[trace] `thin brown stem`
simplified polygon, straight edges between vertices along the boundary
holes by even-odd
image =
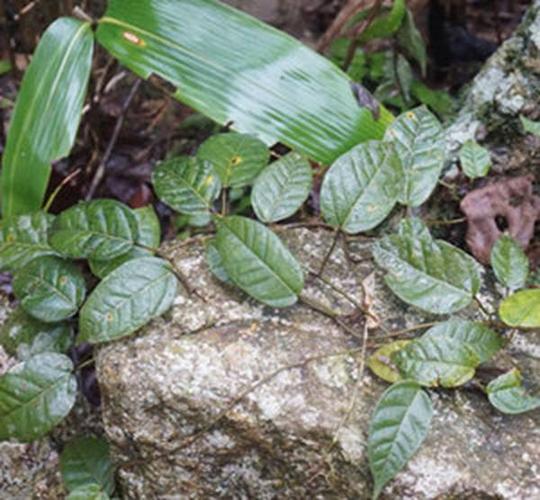
[[[43,209],[44,212],[48,212],[50,209],[56,198],[63,188],[72,180],[82,172],[80,168],[74,171],[63,179],[61,183],[60,183],[49,197]]]
[[[124,103],[120,114],[115,125],[114,130],[102,159],[96,171],[86,195],[86,200],[91,200],[94,196],[96,191],[105,175],[106,167],[118,140],[122,128],[124,123],[127,111],[137,92],[142,82],[143,81],[138,79],[133,85]]]
[[[326,255],[325,256],[321,265],[318,275],[321,276],[323,275],[324,271],[329,260],[336,247],[338,242],[341,235],[341,231],[338,227],[338,229],[336,229],[335,235],[330,248]]]

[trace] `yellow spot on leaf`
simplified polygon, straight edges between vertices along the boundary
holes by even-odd
[[[240,164],[242,162],[242,158],[240,156],[236,155],[231,160],[231,162],[232,166],[236,166]]]
[[[124,32],[123,35],[124,39],[129,42],[139,46],[142,47],[146,46],[146,42],[138,36],[136,34],[129,32]]]
[[[408,112],[406,115],[408,119],[414,120],[415,118],[415,114],[412,112]]]
[[[215,178],[211,175],[205,179],[204,186],[207,187],[211,185],[214,179]]]

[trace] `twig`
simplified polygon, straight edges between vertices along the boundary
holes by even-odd
[[[412,327],[408,328],[388,333],[387,335],[379,337],[372,337],[371,340],[372,344],[381,341],[385,341],[389,339],[403,336],[417,331],[422,330],[436,326],[443,322],[430,322],[428,323],[419,324]]]
[[[221,214],[224,218],[227,214],[228,210],[228,205],[227,188],[226,188],[222,190],[221,207]]]
[[[18,13],[13,16],[14,21],[18,21],[24,16],[30,12],[35,6],[39,4],[41,0],[33,0],[24,6]]]
[[[95,364],[95,360],[92,356],[91,358],[81,363],[75,367],[75,371],[78,371],[82,369],[92,365],[93,364]]]
[[[54,201],[62,189],[73,179],[81,173],[81,169],[79,168],[74,171],[63,179],[61,183],[60,183],[49,197],[43,209],[44,212],[48,212],[50,209]]]
[[[347,54],[343,65],[343,69],[346,73],[354,59],[355,53],[358,48],[360,39],[362,35],[371,25],[376,18],[380,11],[384,0],[375,0],[375,2],[370,13],[369,17],[354,30],[352,42],[349,45]]]
[[[336,37],[338,37],[349,20],[361,10],[364,8],[367,0],[349,0],[339,13],[335,20],[321,38],[317,47],[317,51],[321,53],[325,52]]]
[[[451,220],[437,220],[439,219],[430,220],[428,219],[423,221],[429,226],[435,226],[452,225],[456,225],[461,224],[467,222],[467,217],[462,217],[464,218],[460,218]]]
[[[333,241],[330,248],[328,252],[325,256],[322,263],[318,274],[321,276],[323,275],[324,271],[329,260],[336,247],[340,237],[341,233],[341,232],[340,228],[337,228],[335,234]]]
[[[489,318],[493,315],[492,314],[486,307],[482,302],[478,296],[476,296],[478,295],[474,296],[474,300],[478,306],[481,311]]]
[[[310,308],[334,321],[337,325],[354,338],[358,340],[362,340],[362,337],[353,329],[340,319],[339,314],[335,311],[325,305],[310,297],[303,294],[300,297],[300,301]]]
[[[126,113],[138,90],[142,82],[143,81],[138,79],[133,85],[122,107],[121,113],[117,120],[114,130],[103,157],[96,171],[86,195],[85,199],[88,200],[92,199],[105,174],[106,167],[118,139],[125,120]]]

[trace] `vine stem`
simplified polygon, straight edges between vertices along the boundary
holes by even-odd
[[[331,246],[329,250],[325,256],[321,265],[318,275],[322,276],[330,258],[336,247],[339,241],[340,235],[341,237],[341,232],[340,228],[337,228],[335,232],[334,238],[332,242]]]
[[[492,314],[486,307],[482,302],[478,296],[479,295],[475,295],[474,298],[474,300],[478,306],[481,311],[489,318],[493,315]]]
[[[91,358],[81,363],[75,367],[75,371],[78,371],[83,369],[94,364],[95,364],[95,358],[91,357]]]
[[[74,171],[63,179],[61,182],[49,197],[43,209],[44,212],[48,212],[56,198],[61,191],[70,181],[76,177],[82,172],[80,168]]]

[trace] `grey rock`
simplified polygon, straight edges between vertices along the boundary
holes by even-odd
[[[371,485],[366,457],[366,436],[370,414],[386,385],[366,371],[362,375],[359,342],[331,320],[301,304],[279,311],[253,302],[242,293],[217,281],[206,268],[203,242],[197,240],[189,244],[172,244],[164,249],[206,300],[181,293],[168,315],[157,320],[135,336],[103,347],[98,354],[98,378],[102,387],[104,431],[112,444],[125,498],[369,498]],[[540,496],[538,413],[509,418],[496,413],[483,396],[472,387],[458,392],[431,391],[435,406],[433,425],[425,445],[385,491],[387,499],[479,498],[530,499]],[[331,259],[324,276],[358,302],[364,300],[362,282],[373,273],[374,265],[370,257],[371,240],[358,238],[350,242],[350,253],[357,263],[349,262],[340,247]],[[432,320],[395,299],[386,288],[379,272],[367,292],[373,301],[372,309],[386,330],[394,331]],[[282,236],[306,268],[317,269],[333,239],[329,231],[300,228],[287,230]],[[347,299],[312,276],[307,281],[305,294],[343,314],[347,323],[361,336],[364,329],[364,319],[353,315],[355,309]],[[538,336],[517,334],[502,362],[521,363],[527,375],[538,373]],[[370,333],[370,352],[385,334],[375,328]],[[492,303],[497,301],[496,291],[485,289],[482,296]],[[465,315],[474,316],[478,313],[473,306]]]
[[[520,114],[533,119],[540,119],[540,43],[540,0],[534,0],[522,23],[511,38],[505,42],[487,62],[468,88],[457,115],[446,129],[448,160],[455,162],[457,153],[462,145],[469,139],[476,139],[485,143],[494,153],[494,171],[501,173],[526,167],[531,171],[531,161],[539,147],[539,142],[524,135],[519,119]],[[536,168],[540,171],[540,165],[536,163]]]

